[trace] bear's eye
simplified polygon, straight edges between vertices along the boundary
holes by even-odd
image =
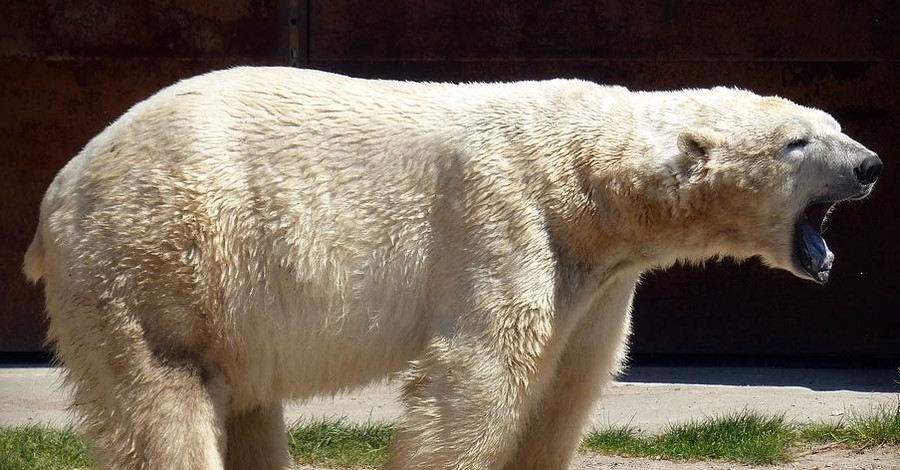
[[[809,144],[809,140],[804,138],[799,138],[793,140],[786,145],[785,151],[789,153],[797,150],[801,150]]]

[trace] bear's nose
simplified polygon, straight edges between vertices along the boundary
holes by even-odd
[[[875,182],[883,166],[881,159],[876,155],[873,154],[865,159],[862,163],[853,170],[855,175],[861,184],[867,185]]]

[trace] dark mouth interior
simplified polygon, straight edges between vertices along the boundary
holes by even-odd
[[[815,280],[820,283],[824,283],[828,281],[834,257],[833,253],[829,250],[822,235],[824,220],[835,203],[831,202],[813,203],[805,209],[799,222],[796,232],[796,240],[795,255],[800,267]]]
[[[808,207],[804,212],[805,217],[807,222],[820,234],[823,232],[823,225],[826,217],[834,204],[832,203],[816,203]]]

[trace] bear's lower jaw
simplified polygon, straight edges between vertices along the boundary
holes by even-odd
[[[824,285],[829,279],[831,269],[833,265],[834,255],[829,249],[821,233],[822,225],[827,214],[833,207],[834,203],[817,203],[809,206],[803,213],[797,223],[794,240],[794,261],[803,272],[808,275],[810,279]]]

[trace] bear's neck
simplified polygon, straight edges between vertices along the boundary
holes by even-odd
[[[698,124],[689,112],[684,110],[685,97],[666,93],[624,93],[620,90],[600,89],[597,95],[574,103],[567,112],[556,119],[558,126],[542,130],[551,134],[529,139],[523,146],[530,146],[529,154],[539,156],[530,163],[539,167],[544,178],[538,195],[548,219],[548,226],[556,242],[567,255],[587,265],[609,264],[611,253],[617,259],[616,264],[632,269],[645,269],[656,266],[667,266],[679,260],[699,261],[718,256],[744,257],[722,243],[729,228],[716,225],[717,217],[710,202],[716,197],[706,181],[686,183],[675,177],[666,162],[674,161],[679,154],[677,139],[682,130]]]

